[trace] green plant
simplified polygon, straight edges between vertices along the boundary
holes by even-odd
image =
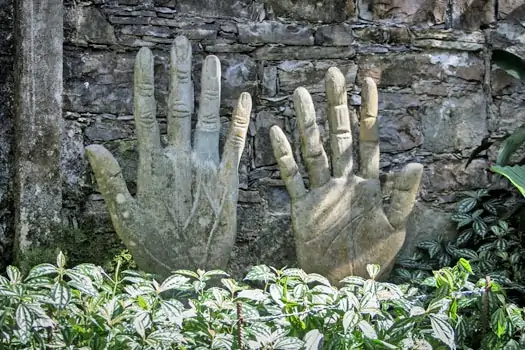
[[[481,349],[511,349],[525,345],[520,337],[524,327],[524,310],[507,302],[504,292],[497,283],[481,281],[477,286],[467,281],[472,271],[468,262],[461,258],[457,265],[437,271],[423,282],[429,294],[409,286],[378,282],[374,279],[380,272],[379,265],[368,265],[369,279],[350,277],[343,279],[341,288],[333,287],[325,277],[293,268],[276,269],[263,265],[255,266],[245,278],[246,284],[231,279],[222,271],[197,271],[179,270],[160,283],[150,275],[130,270],[108,275],[100,268],[89,263],[66,269],[64,254],[59,253],[56,264],[42,264],[34,267],[25,278],[12,266],[7,269],[7,277],[0,277],[0,349],[278,349],[363,349],[468,349],[472,344],[479,343]]]
[[[428,240],[420,242],[416,246],[421,250],[408,259],[402,259],[397,262],[401,267],[394,272],[399,282],[411,281],[418,283],[433,270],[452,265],[462,258],[469,260],[472,266],[474,278],[482,278],[488,275],[502,283],[508,288],[524,293],[525,271],[525,250],[523,246],[522,236],[518,234],[517,224],[513,217],[514,211],[506,208],[500,199],[494,197],[489,190],[483,189],[482,190],[466,192],[467,196],[458,203],[457,210],[451,217],[453,221],[457,223],[458,236],[450,241],[439,235],[436,240]],[[421,272],[416,279],[412,270]]]

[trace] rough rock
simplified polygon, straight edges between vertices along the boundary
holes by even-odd
[[[339,22],[343,21],[348,17],[352,17],[354,14],[354,7],[353,0],[327,0],[323,1],[313,0],[266,0],[266,5],[270,7],[270,12],[275,14],[277,16],[290,18],[298,20],[305,20],[315,22]]]
[[[445,22],[446,11],[447,7],[447,1],[443,0],[386,0],[382,1],[368,0],[363,0],[359,2],[359,17],[368,20],[387,20],[399,23],[421,23],[440,24]]]
[[[314,45],[314,32],[311,27],[303,25],[281,23],[276,21],[267,21],[263,22],[250,24],[238,24],[239,40],[241,43],[252,44],[273,44],[296,45]]]

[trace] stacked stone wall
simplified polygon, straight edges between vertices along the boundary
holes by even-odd
[[[290,227],[289,200],[273,156],[269,140],[269,128],[276,124],[285,130],[299,159],[298,137],[291,95],[296,87],[304,86],[312,93],[325,145],[328,150],[323,78],[328,68],[335,65],[346,74],[354,133],[358,131],[357,111],[360,105],[360,83],[366,75],[376,79],[380,91],[381,169],[385,172],[398,169],[410,162],[422,162],[425,167],[419,199],[408,226],[407,252],[416,238],[454,232],[448,214],[462,191],[484,187],[491,181],[486,171],[488,159],[478,158],[465,168],[469,153],[487,137],[499,139],[525,121],[525,85],[491,63],[491,55],[496,50],[511,52],[525,59],[525,7],[521,0],[322,0],[65,0],[64,5],[64,89],[62,159],[64,223],[88,233],[87,241],[103,242],[114,236],[104,202],[97,190],[83,151],[84,145],[102,143],[117,156],[130,189],[134,191],[137,156],[132,113],[132,80],[134,57],[141,46],[151,47],[155,56],[157,110],[161,131],[165,132],[168,81],[169,47],[175,36],[184,34],[192,41],[194,56],[193,77],[197,99],[200,91],[200,68],[205,55],[216,54],[222,62],[222,143],[228,129],[233,103],[242,91],[250,91],[255,102],[247,141],[240,168],[239,223],[237,242],[231,261],[231,270],[238,274],[251,265],[262,263],[278,266],[295,264],[294,245]],[[0,79],[0,101],[3,92]]]

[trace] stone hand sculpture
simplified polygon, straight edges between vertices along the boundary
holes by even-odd
[[[321,142],[313,103],[310,94],[303,88],[296,89],[293,98],[300,136],[302,156],[309,175],[310,187],[307,191],[294,159],[291,147],[283,131],[277,125],[271,128],[270,135],[275,157],[291,199],[292,222],[298,261],[301,268],[310,273],[314,272],[322,274],[335,284],[346,276],[353,275],[367,277],[366,264],[380,264],[382,268],[380,278],[390,274],[396,256],[404,242],[406,220],[413,207],[422,174],[422,165],[414,163],[408,165],[394,176],[390,203],[384,205],[381,185],[379,179],[379,136],[377,120],[378,108],[378,95],[375,83],[370,77],[364,80],[360,121],[360,148],[361,176],[353,175],[352,142],[345,78],[337,68],[329,68],[326,77],[326,93],[328,101],[328,117],[332,158],[332,174],[327,156]]]
[[[198,269],[225,268],[235,241],[236,227],[236,208],[238,193],[238,167],[243,149],[251,112],[252,100],[248,93],[242,93],[233,114],[231,126],[221,159],[219,158],[220,106],[220,91],[221,71],[220,62],[216,56],[207,56],[203,65],[200,101],[193,148],[191,142],[191,118],[194,108],[193,84],[191,77],[192,52],[190,42],[183,36],[175,38],[171,51],[170,86],[168,108],[167,147],[162,148],[156,118],[156,106],[154,94],[154,73],[153,56],[149,48],[142,48],[137,55],[134,71],[134,114],[139,156],[136,198],[131,197],[124,181],[119,164],[107,149],[100,145],[90,145],[85,149],[101,192],[108,207],[115,230],[132,254],[138,266],[143,270],[164,275],[175,269]]]

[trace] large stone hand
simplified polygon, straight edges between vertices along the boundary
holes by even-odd
[[[412,210],[422,173],[422,165],[414,163],[408,165],[399,173],[395,174],[390,204],[384,206],[379,174],[379,135],[377,122],[378,100],[377,87],[371,78],[365,78],[362,94],[360,141],[361,177],[353,174],[352,139],[344,75],[336,68],[330,68],[326,76],[326,93],[328,101],[328,117],[332,157],[332,176],[327,156],[321,142],[313,103],[310,94],[303,88],[296,89],[293,98],[298,123],[302,155],[310,178],[310,190],[306,189],[286,136],[277,125],[270,130],[272,146],[284,181],[291,198],[291,209],[297,256],[300,267],[306,271],[323,274],[336,284],[347,275],[367,276],[366,264],[379,263],[382,268],[381,278],[389,275],[396,256],[404,242],[406,220]]]
[[[192,51],[189,41],[184,37],[177,37],[171,49],[170,90],[168,112],[168,146],[162,149],[156,117],[156,105],[154,95],[154,76],[153,55],[149,49],[142,47],[136,58],[134,74],[134,114],[139,156],[136,199],[131,196],[124,181],[119,164],[107,149],[99,145],[88,145],[86,151],[101,192],[107,204],[115,230],[132,253],[137,265],[145,271],[166,275],[172,270],[181,268],[196,269],[225,268],[235,241],[236,225],[236,208],[238,192],[238,166],[243,149],[251,111],[251,96],[247,93],[241,94],[237,107],[233,113],[231,129],[220,161],[219,156],[219,141],[220,121],[219,117],[221,68],[217,56],[207,56],[203,66],[200,102],[193,147],[191,143],[191,116],[194,108],[193,87],[191,76]]]

